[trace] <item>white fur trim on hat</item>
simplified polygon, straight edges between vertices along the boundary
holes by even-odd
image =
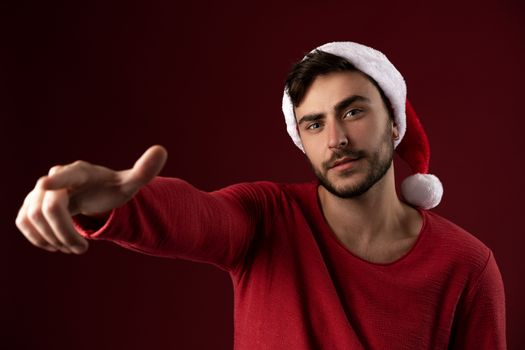
[[[364,45],[348,41],[346,42],[331,42],[318,47],[312,51],[318,50],[336,55],[345,58],[359,70],[365,73],[374,79],[381,88],[390,102],[393,110],[395,121],[399,131],[399,137],[394,144],[395,148],[400,143],[404,135],[406,128],[405,103],[407,91],[405,82],[401,74],[387,58],[384,54],[379,51]],[[294,143],[304,152],[304,149],[297,130],[294,108],[286,87],[283,94],[282,108],[287,126],[287,130]]]

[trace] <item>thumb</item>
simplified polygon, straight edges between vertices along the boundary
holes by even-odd
[[[154,177],[158,175],[166,163],[167,157],[167,152],[165,148],[159,145],[154,145],[146,150],[140,158],[135,163],[132,169],[126,171],[126,184],[135,190],[149,183]]]

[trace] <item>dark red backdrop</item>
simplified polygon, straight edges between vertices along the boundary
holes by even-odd
[[[421,1],[390,2],[344,1],[251,2],[241,1],[202,2],[100,1],[26,2],[1,4],[3,41],[1,95],[3,169],[1,194],[2,222],[0,347],[13,349],[229,349],[232,345],[232,288],[227,274],[208,265],[138,255],[106,242],[95,242],[83,257],[49,253],[32,247],[15,228],[14,219],[24,196],[51,166],[82,159],[120,169],[128,167],[150,144],[161,143],[169,150],[169,162],[161,175],[181,177],[204,190],[212,190],[235,182],[256,180],[299,181],[311,179],[310,170],[286,134],[280,106],[284,78],[291,64],[308,50],[330,40],[354,40],[383,50],[406,77],[409,97],[427,130],[432,148],[431,170],[443,180],[445,191],[443,202],[435,211],[463,226],[493,249],[506,285],[509,349],[524,348],[525,293],[523,252],[525,237],[520,221],[525,193],[522,184],[524,138],[523,91],[525,52],[524,7],[520,1],[440,1],[433,4]]]

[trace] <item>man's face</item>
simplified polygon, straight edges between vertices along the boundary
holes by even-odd
[[[372,82],[360,72],[351,71],[332,73],[317,77],[310,87],[300,105],[294,109],[299,132],[306,154],[318,179],[325,188],[338,197],[349,198],[361,195],[381,179],[391,167],[393,156],[393,135],[397,132],[397,128],[390,119],[387,111],[379,92]]]

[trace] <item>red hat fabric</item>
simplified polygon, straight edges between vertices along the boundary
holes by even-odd
[[[401,158],[409,165],[414,173],[403,180],[401,184],[401,192],[406,201],[412,204],[426,209],[430,209],[437,206],[440,202],[443,194],[443,187],[439,179],[434,175],[428,173],[429,169],[430,151],[429,141],[421,123],[412,106],[408,99],[406,101],[406,132],[402,140],[397,147],[396,151]]]

